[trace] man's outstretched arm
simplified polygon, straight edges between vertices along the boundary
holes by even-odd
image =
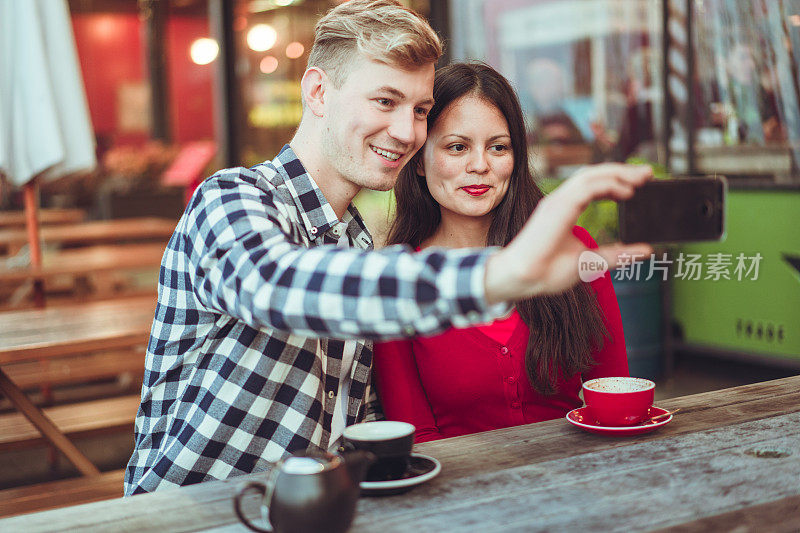
[[[304,240],[305,226],[292,211],[296,204],[279,191],[263,189],[255,172],[245,169],[225,170],[204,182],[198,190],[178,227],[165,257],[161,284],[186,285],[201,306],[211,312],[233,317],[255,328],[270,328],[307,337],[385,339],[436,333],[451,326],[463,326],[490,321],[508,309],[506,305],[488,306],[484,297],[484,265],[493,250],[485,248],[458,250],[434,249],[416,253],[407,246],[395,246],[376,251],[343,248],[333,244],[308,247]],[[165,301],[164,308],[182,307]]]
[[[564,183],[558,190],[543,200],[518,237],[504,249],[430,249],[415,253],[407,247],[394,246],[378,251],[362,251],[329,245],[310,248],[301,245],[277,200],[258,188],[226,176],[206,181],[182,223],[188,255],[192,290],[204,307],[239,319],[256,328],[267,327],[302,335],[319,337],[388,339],[406,336],[435,334],[451,326],[461,327],[487,322],[507,311],[506,303],[534,295],[562,291],[578,282],[578,257],[585,247],[571,232],[577,217],[591,200],[603,198],[624,199],[651,175],[648,168],[621,165],[591,167]],[[596,248],[614,267],[617,253],[650,253],[647,246]]]

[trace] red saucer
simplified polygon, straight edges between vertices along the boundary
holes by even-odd
[[[667,424],[672,420],[673,416],[671,415],[657,422],[643,425],[631,426],[600,426],[593,418],[589,417],[585,407],[571,410],[566,416],[566,420],[570,423],[591,432],[600,434],[626,436],[647,433]],[[667,410],[653,406],[649,408],[648,417],[656,416],[668,413]]]

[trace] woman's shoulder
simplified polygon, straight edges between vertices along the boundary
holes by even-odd
[[[588,231],[581,226],[575,225],[572,230],[574,236],[581,240],[586,247],[590,248],[599,248],[596,242]]]

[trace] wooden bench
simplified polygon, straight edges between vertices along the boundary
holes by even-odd
[[[3,366],[3,371],[21,390],[25,391],[34,405],[58,405],[139,392],[143,377],[145,346],[141,345],[129,349],[100,352],[54,359],[16,363]],[[0,395],[0,414],[14,408],[8,399]]]
[[[21,390],[26,391],[33,405],[59,405],[140,392],[143,375],[145,346],[141,345],[130,349],[93,353],[83,355],[37,361],[30,361],[5,365],[2,370]],[[0,396],[0,413],[13,410],[13,406],[7,398]]]
[[[86,212],[80,209],[45,208],[37,210],[37,218],[40,225],[72,224],[84,221],[86,217]],[[26,213],[23,211],[2,211],[0,214],[0,228],[23,228],[26,224]]]
[[[128,350],[119,350],[54,359],[38,361],[29,361],[7,365],[2,368],[8,376],[18,387],[24,390],[29,390],[46,386],[58,386],[90,383],[95,381],[118,377],[127,374],[133,375],[137,381],[141,381],[144,365],[144,345]]]
[[[74,478],[10,489],[0,490],[0,517],[6,517],[86,503],[119,498],[123,496],[123,488],[124,470],[116,470],[89,477]],[[57,528],[58,524],[52,525]]]
[[[47,291],[46,307],[63,307],[79,305],[87,305],[121,299],[129,299],[148,298],[155,303],[157,297],[157,291],[153,288],[132,288],[126,289],[122,292],[109,295],[104,292],[94,291],[78,294],[71,292],[57,292],[59,287],[54,286],[54,292]],[[10,312],[21,312],[39,309],[32,300],[10,302],[0,299],[0,315]]]
[[[35,283],[39,283],[48,303],[76,300],[84,301],[90,298],[113,298],[140,293],[143,288],[154,289],[157,282],[158,270],[165,247],[164,243],[142,243],[138,244],[104,245],[44,252],[41,267],[35,268],[31,266],[0,268],[0,310],[26,308],[34,305]]]
[[[89,245],[138,241],[157,240],[165,245],[175,229],[177,221],[172,219],[157,218],[147,217],[98,221],[42,227],[40,231],[40,238],[46,244],[73,245]],[[0,229],[0,248],[9,254],[15,253],[23,246],[28,243],[28,236],[25,228],[12,228],[10,229]]]
[[[21,268],[9,268],[0,270],[0,283],[8,284],[40,279],[46,280],[61,276],[84,276],[90,274],[104,272],[115,272],[148,268],[158,268],[165,250],[165,244],[159,243],[146,243],[142,244],[109,245],[65,250],[43,255],[42,267],[38,268],[28,266]]]
[[[62,433],[70,437],[79,438],[118,431],[130,431],[133,435],[133,423],[140,401],[139,394],[45,408],[43,412]],[[41,434],[23,414],[16,412],[0,415],[0,451],[43,445],[47,442]]]

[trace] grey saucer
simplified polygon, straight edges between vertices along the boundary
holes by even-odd
[[[421,484],[437,476],[441,470],[441,464],[434,458],[420,454],[411,454],[409,461],[409,465],[402,477],[394,480],[382,481],[364,481],[360,483],[361,490],[361,494],[367,496],[384,496],[404,493]]]

